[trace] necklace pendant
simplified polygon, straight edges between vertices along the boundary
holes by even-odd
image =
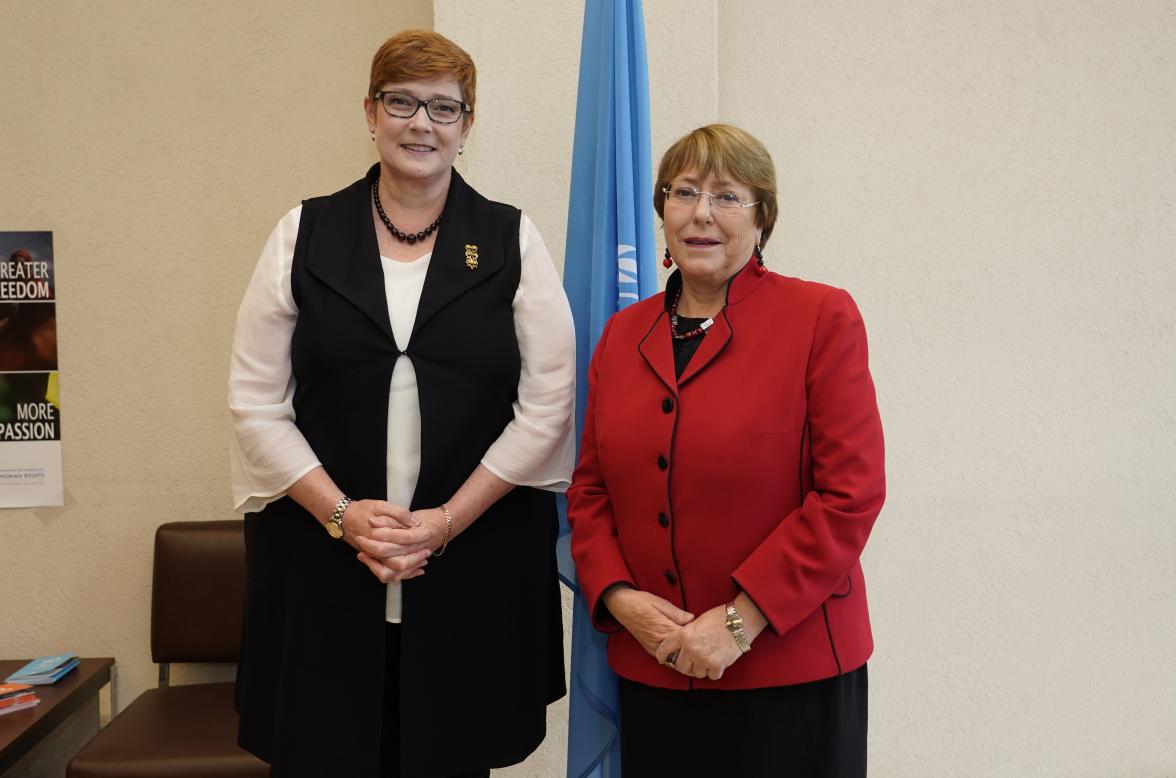
[[[477,269],[479,265],[478,258],[478,246],[471,244],[465,244],[465,263],[468,269],[472,271]]]

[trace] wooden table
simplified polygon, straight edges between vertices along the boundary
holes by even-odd
[[[82,658],[77,667],[53,685],[32,687],[42,702],[33,708],[0,716],[0,776],[4,773],[26,754],[52,734],[75,713],[89,706],[96,707],[99,690],[111,681],[112,658]],[[0,660],[0,682],[31,660]],[[92,729],[97,732],[98,724],[96,717]],[[64,755],[67,761],[73,754]]]

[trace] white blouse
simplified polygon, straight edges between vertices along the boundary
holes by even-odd
[[[291,340],[298,312],[291,290],[291,265],[301,212],[301,204],[280,220],[264,247],[238,313],[229,378],[229,403],[234,433],[230,449],[234,504],[237,510],[251,513],[284,496],[293,483],[321,464],[294,422],[294,382],[290,362]],[[575,351],[570,308],[548,252],[533,222],[524,215],[520,225],[521,273],[512,305],[522,367],[513,419],[485,453],[480,463],[494,474],[510,483],[561,492],[568,487],[574,462],[573,408],[575,392]],[[420,465],[420,412],[415,372],[410,356],[402,355],[395,363],[390,385],[387,444],[387,501],[407,507],[415,491]],[[398,344],[407,349],[431,253],[407,263],[381,257],[391,325]],[[388,586],[385,615],[389,621],[400,621],[400,586],[395,583]]]

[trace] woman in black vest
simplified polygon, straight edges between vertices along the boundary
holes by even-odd
[[[306,200],[280,221],[266,244],[238,315],[230,378],[234,498],[246,515],[247,591],[244,638],[237,682],[241,745],[272,764],[274,776],[464,776],[519,762],[538,746],[545,733],[545,706],[564,694],[560,605],[553,551],[557,529],[553,492],[567,488],[573,457],[574,350],[569,305],[535,225],[515,208],[482,198],[452,168],[474,122],[475,68],[467,53],[435,32],[409,31],[390,38],[374,56],[364,114],[380,160],[360,181],[332,195]]]

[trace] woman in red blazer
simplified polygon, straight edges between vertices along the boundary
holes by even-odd
[[[865,327],[853,301],[846,291],[768,272],[761,256],[777,217],[774,164],[762,143],[736,127],[713,125],[695,130],[675,143],[661,160],[654,200],[666,234],[667,266],[677,264],[664,293],[628,307],[610,319],[593,354],[579,463],[568,493],[573,557],[596,627],[609,633],[609,663],[621,679],[622,763],[626,778],[668,775],[865,775],[867,660],[873,649],[860,556],[884,499],[883,437],[869,368]]]

